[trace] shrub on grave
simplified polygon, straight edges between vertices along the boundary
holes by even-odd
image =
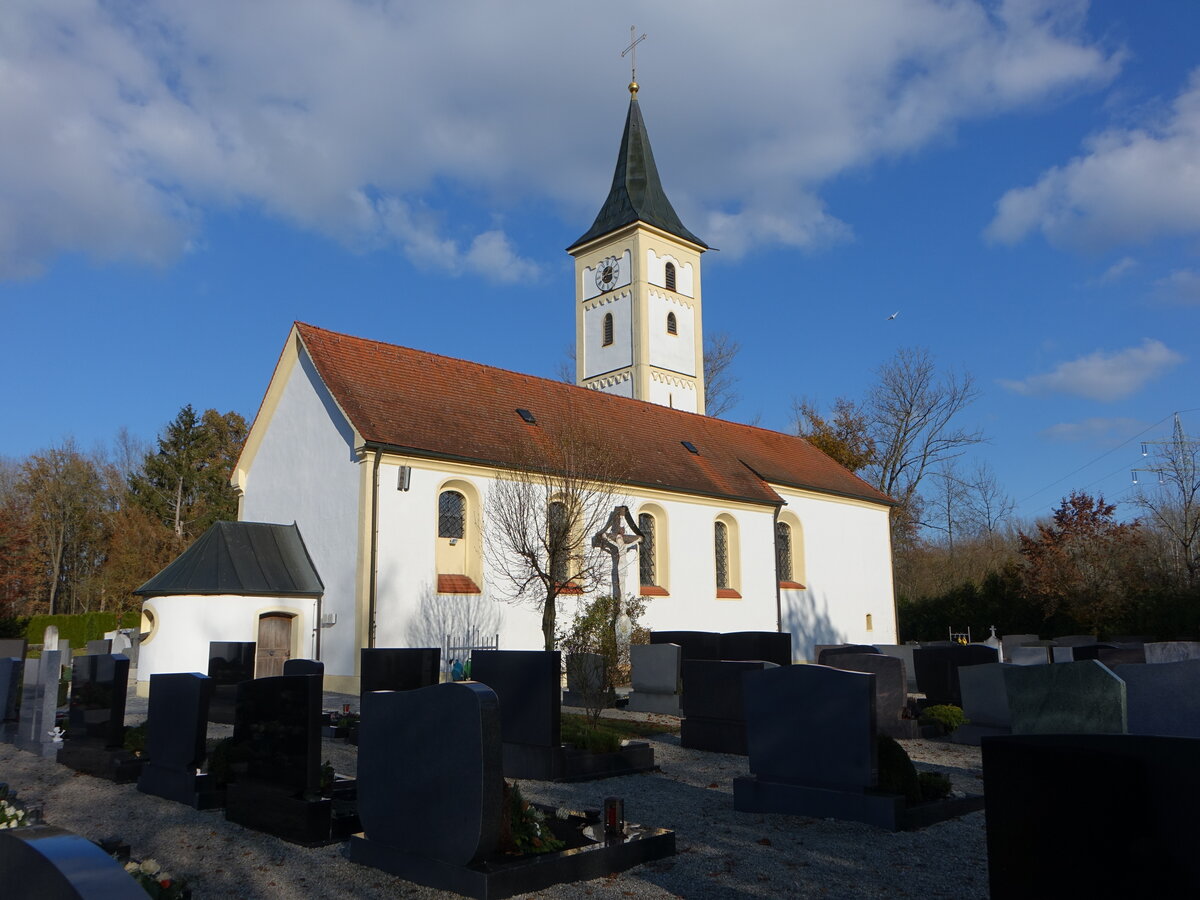
[[[918,776],[922,801],[929,802],[940,800],[945,798],[950,794],[952,786],[950,778],[942,773],[930,772],[919,772]]]
[[[944,734],[950,734],[959,727],[969,723],[961,708],[955,705],[941,704],[928,707],[922,712],[919,724],[923,726],[937,725]]]
[[[876,740],[878,775],[878,789],[882,792],[903,795],[909,804],[920,802],[922,798],[921,785],[917,771],[906,750],[894,739],[886,735],[877,735]]]

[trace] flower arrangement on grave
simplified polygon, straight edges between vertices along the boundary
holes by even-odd
[[[154,900],[181,900],[191,895],[185,881],[163,870],[157,861],[152,858],[141,861],[129,860],[124,868]]]
[[[19,807],[13,802],[6,798],[0,800],[0,829],[7,829],[21,827],[29,824],[27,811]]]
[[[141,757],[145,751],[148,729],[148,719],[137,726],[126,726],[124,734],[123,748],[134,753],[136,757]]]
[[[545,815],[523,798],[518,784],[509,785],[505,780],[503,787],[502,818],[500,830],[500,848],[505,854],[516,855],[543,854],[557,851],[565,847],[565,842],[555,837],[546,822]]]

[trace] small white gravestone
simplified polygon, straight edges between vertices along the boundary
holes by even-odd
[[[55,650],[59,649],[59,632],[57,626],[53,625],[48,625],[45,629],[43,639],[43,650]]]

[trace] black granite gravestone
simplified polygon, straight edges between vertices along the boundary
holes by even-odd
[[[293,659],[290,658],[284,661],[282,674],[287,675],[324,675],[324,663],[320,661],[314,660],[297,658]]]
[[[562,821],[550,814],[546,824],[569,845],[560,852],[524,857],[499,854],[503,798],[501,702],[494,691],[479,682],[450,682],[417,690],[367,693],[363,697],[358,772],[363,785],[361,811],[363,834],[351,836],[346,855],[356,863],[382,869],[411,882],[488,900],[541,890],[563,882],[596,878],[675,853],[673,832],[628,825],[616,835],[603,835],[603,825],[587,825],[579,814]]]
[[[761,660],[784,666],[792,664],[792,649],[791,634],[787,632],[764,632],[747,631],[720,634],[719,659],[736,661]]]
[[[198,673],[158,673],[151,675],[145,763],[138,778],[138,790],[202,809],[214,808],[224,804],[224,792],[218,790],[211,774],[196,774],[204,762],[206,753],[207,713],[213,687],[212,679]]]
[[[950,705],[961,706],[961,694],[958,677],[958,667],[999,662],[999,652],[994,648],[979,644],[962,645],[949,643],[944,645],[934,646],[923,645],[913,651],[914,665],[919,690],[926,695],[926,705]]]
[[[1144,645],[1136,644],[1122,646],[1116,646],[1111,649],[1100,648],[1095,658],[1100,662],[1110,667],[1118,665],[1139,664],[1146,664]]]
[[[1200,897],[1200,819],[1182,798],[1200,796],[1200,739],[1175,737],[1095,734],[986,737],[982,740],[983,775],[987,793],[986,828],[990,890],[993,900],[1034,897]]]
[[[721,659],[721,651],[720,647],[721,635],[714,632],[690,631],[652,631],[650,637],[650,644],[663,644],[672,643],[680,646],[682,659],[686,661],[690,659],[717,660]]]
[[[12,733],[12,743],[20,749],[37,754],[45,758],[56,756],[62,744],[51,739],[49,732],[56,728],[59,684],[63,651],[55,650],[43,650],[40,658],[27,658],[24,662],[21,700],[17,727]]]
[[[0,830],[0,883],[5,885],[4,896],[17,900],[32,898],[41,900],[145,900],[147,893],[124,869],[120,863],[94,843],[69,831],[48,825],[36,825],[21,828]]]
[[[907,677],[903,658],[880,654],[859,653],[855,654],[836,654],[828,657],[827,665],[841,670],[875,674],[875,704],[878,732],[896,738],[905,739],[920,738],[919,722],[908,715]]]
[[[97,640],[91,640],[86,642],[86,655],[108,655],[112,653],[112,639],[99,639]]]
[[[745,673],[776,667],[772,663],[760,661],[685,660],[682,664],[683,677],[681,743],[685,748],[746,755],[746,735],[743,702],[742,679]]]
[[[1200,738],[1200,658],[1157,664],[1134,664],[1117,666],[1113,670],[1115,675],[1125,683],[1127,704],[1127,726],[1129,734],[1170,736]]]
[[[22,659],[0,657],[0,721],[7,723],[17,721],[19,714],[19,708],[21,677],[24,664]]]
[[[27,640],[23,638],[18,639],[0,639],[0,658],[17,658],[23,661],[27,654]]]
[[[402,691],[416,689],[438,684],[440,677],[441,648],[363,648],[360,652],[360,696],[373,691]]]
[[[836,656],[858,654],[880,654],[879,650],[872,645],[858,645],[846,644],[819,649],[817,656],[817,665],[830,665],[829,660]]]
[[[233,741],[230,750],[236,780],[226,788],[226,818],[244,826],[272,834],[295,843],[313,846],[334,842],[357,830],[357,815],[347,808],[345,816],[335,815],[334,801],[352,798],[354,783],[347,779],[333,785],[334,797],[322,797],[320,747],[322,677],[311,675],[285,675],[245,681],[238,685]]]
[[[124,750],[124,717],[128,682],[129,660],[121,654],[80,656],[74,660],[66,740],[57,755],[58,762],[73,769],[120,783],[132,781],[137,778],[142,761],[131,752]]]
[[[238,684],[254,679],[256,642],[209,642],[209,659],[207,675],[213,680],[213,693],[209,709],[209,722],[234,725]]]
[[[472,679],[487,685],[498,695],[500,707],[504,773],[508,777],[541,780],[583,780],[628,774],[654,769],[653,750],[647,742],[629,742],[612,754],[590,754],[575,748],[565,748],[561,741],[561,657],[558,651],[531,651],[477,650],[472,653]]]
[[[1117,649],[1114,645],[1106,643],[1100,643],[1094,642],[1090,644],[1070,646],[1072,654],[1073,661],[1082,661],[1088,659],[1099,659],[1099,654],[1101,650]]]

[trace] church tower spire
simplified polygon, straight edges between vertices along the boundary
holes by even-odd
[[[663,189],[638,101],[636,80],[629,85],[631,98],[610,192],[590,228],[566,250],[576,259],[576,381],[580,385],[700,413],[704,413],[703,343],[701,321],[700,256],[709,247],[683,225]]]

